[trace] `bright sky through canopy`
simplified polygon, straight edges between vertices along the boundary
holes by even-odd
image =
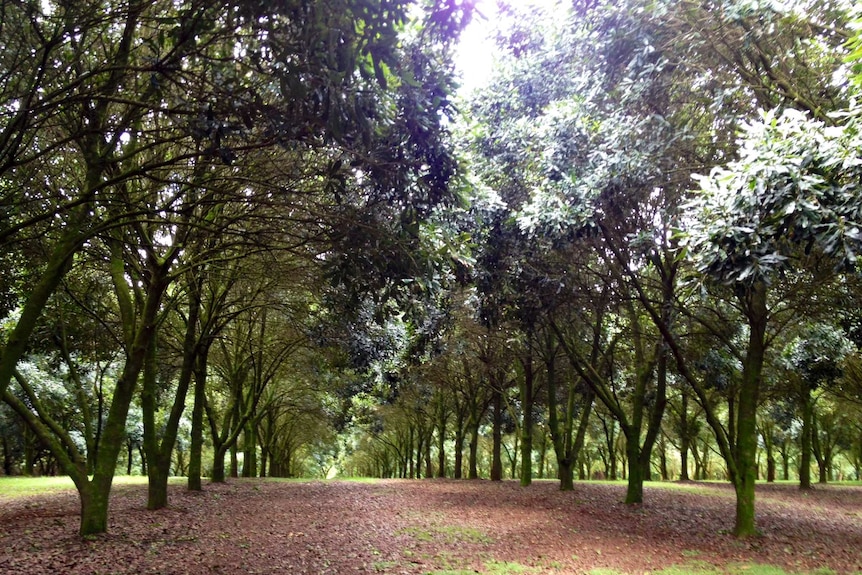
[[[560,4],[560,0],[479,0],[476,4],[477,12],[467,28],[462,32],[458,48],[455,55],[455,61],[462,78],[461,93],[466,94],[473,90],[486,84],[491,76],[495,49],[493,37],[493,30],[498,18],[498,4],[502,3],[511,6],[531,6],[537,9],[548,8]]]

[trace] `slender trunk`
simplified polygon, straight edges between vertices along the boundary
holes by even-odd
[[[564,421],[560,423],[558,415],[556,373],[553,358],[549,358],[546,363],[546,385],[548,396],[548,426],[556,457],[561,491],[570,491],[574,489],[573,479],[573,462],[566,449],[566,440],[565,435],[566,421],[574,415],[568,409],[564,414]]]
[[[190,456],[187,488],[191,491],[202,491],[202,455],[204,427],[204,410],[206,382],[206,375],[209,345],[205,345],[196,359],[194,375],[195,382],[191,426]]]
[[[411,480],[415,478],[414,466],[413,451],[413,445],[414,429],[412,424],[409,429],[409,435],[408,444],[405,449],[408,460],[408,476]]]
[[[453,477],[460,480],[463,476],[463,453],[465,440],[463,422],[459,420],[456,424],[457,429],[456,430],[454,440],[454,464]]]
[[[424,435],[421,429],[416,432],[417,441],[415,453],[415,464],[414,468],[415,472],[415,479],[422,479],[422,458],[424,443]]]
[[[802,385],[804,389],[800,397],[802,421],[800,451],[799,488],[803,490],[808,490],[812,489],[811,472],[812,444],[813,408],[810,394],[807,390],[807,386],[804,382]]]
[[[829,480],[829,474],[828,470],[830,466],[825,459],[818,462],[819,475],[818,482],[821,484],[827,484]]]
[[[526,358],[523,363],[524,373],[524,378],[520,387],[522,408],[521,445],[521,464],[520,483],[521,487],[529,486],[532,480],[533,425],[534,385],[534,376],[532,352],[528,350]]]
[[[247,478],[254,478],[257,474],[257,431],[255,423],[249,420],[246,424],[243,434],[244,440],[242,473],[242,477]]]
[[[669,478],[669,475],[667,465],[667,453],[666,442],[663,435],[659,442],[660,470],[661,480],[666,482]]]
[[[680,424],[680,463],[681,467],[679,481],[689,481],[688,464],[688,454],[690,447],[688,420],[688,398],[687,389],[683,386],[681,401]]]
[[[818,428],[818,424],[816,420],[816,416],[812,415],[812,451],[816,459],[818,470],[818,483],[822,484],[826,484],[829,478],[829,474],[827,470],[831,467],[831,456],[829,442],[830,440],[827,433],[821,440],[821,432]]]
[[[492,461],[490,473],[490,479],[493,481],[501,481],[503,473],[501,445],[502,447],[502,432],[503,404],[502,391],[495,387],[493,391],[492,405],[493,409],[492,436]]]
[[[26,300],[16,323],[10,334],[6,337],[4,345],[0,349],[0,397],[4,393],[13,377],[14,372],[19,362],[27,351],[31,334],[36,327],[47,303],[71,267],[74,255],[82,246],[86,236],[83,232],[90,217],[92,193],[88,192],[83,197],[82,206],[73,211],[62,235],[55,245],[44,269],[36,282],[30,286]],[[91,190],[100,184],[101,172],[90,167],[87,178]]]
[[[766,452],[767,463],[766,476],[767,483],[774,483],[776,476],[776,466],[775,453],[773,438],[773,432],[772,423],[765,425],[762,434],[763,440]]]
[[[156,369],[156,342],[154,337],[148,347],[147,354],[143,370],[143,381],[141,395],[141,404],[143,416],[143,426],[144,430],[143,445],[149,464],[147,469],[148,481],[148,495],[147,508],[151,510],[160,509],[167,506],[167,476],[164,477],[164,484],[160,481],[162,473],[159,463],[159,449],[155,418],[157,408],[156,403],[157,374]]]
[[[766,327],[768,319],[766,285],[761,282],[749,287],[742,298],[749,324],[749,341],[744,364],[737,408],[736,443],[735,447],[736,473],[732,477],[737,497],[735,535],[742,538],[756,535],[755,516],[755,484],[757,472],[756,461],[758,443],[757,439],[756,418],[762,371],[765,355]]]
[[[438,423],[438,454],[438,467],[436,475],[439,478],[446,478],[446,460],[445,451],[446,429],[446,423],[447,415],[441,401],[440,411]]]
[[[470,430],[470,434],[468,458],[468,479],[478,479],[478,450],[479,428],[479,422],[471,423]]]
[[[548,425],[556,458],[561,491],[570,491],[574,489],[574,468],[578,460],[584,442],[594,396],[591,388],[587,385],[580,411],[580,419],[577,431],[573,437],[577,390],[577,383],[573,381],[569,382],[566,403],[562,422],[559,418],[557,400],[556,372],[553,359],[547,362],[546,383],[547,387],[549,416]]]
[[[238,448],[236,442],[232,442],[229,450],[230,456],[230,465],[229,476],[232,478],[237,478],[239,475]]]

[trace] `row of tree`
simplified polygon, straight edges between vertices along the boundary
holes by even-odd
[[[536,374],[537,385],[532,417],[532,453],[521,452],[523,414],[518,379],[522,376],[513,354],[508,361],[509,376],[500,390],[491,386],[484,364],[474,359],[471,365],[452,366],[452,357],[441,359],[446,368],[423,369],[406,391],[384,405],[356,409],[357,429],[345,442],[339,463],[342,473],[350,476],[488,478],[493,467],[501,470],[501,477],[529,481],[532,477],[567,479],[562,489],[573,489],[573,479],[628,479],[627,442],[616,419],[600,400],[584,404],[592,391],[584,385],[574,390],[575,408],[557,406],[556,422],[551,421],[549,394],[559,389],[554,380],[570,381],[577,378],[560,353],[550,373],[543,370]],[[856,384],[843,373],[841,361],[829,361],[834,378],[824,379],[811,396],[803,395],[796,367],[783,361],[774,369],[789,383],[769,382],[758,415],[757,476],[760,481],[794,480],[807,489],[815,478],[819,484],[844,479],[862,480],[862,438],[859,434],[860,407],[856,397],[848,399],[841,387]],[[677,378],[668,388],[666,411],[643,478],[656,480],[727,480],[727,470],[719,454],[715,439],[689,389]],[[811,420],[803,427],[802,409],[806,396],[810,402]],[[492,402],[497,392],[501,395],[500,416],[496,418]],[[527,456],[529,475],[523,476],[522,458]],[[552,435],[561,434],[568,441],[559,446]],[[621,384],[616,393],[626,394],[629,390]],[[822,342],[807,339],[806,345],[816,346]],[[803,444],[803,431],[812,435]],[[808,472],[802,473],[803,459]],[[802,341],[793,343],[794,351]]]
[[[456,379],[472,370],[472,382],[484,381],[492,418],[493,448],[491,478],[500,478],[499,437],[509,389],[516,389],[515,424],[521,451],[521,483],[530,482],[536,418],[541,413],[552,443],[563,488],[569,488],[594,405],[611,415],[624,439],[628,482],[627,503],[641,503],[656,443],[662,440],[670,402],[675,404],[675,438],[684,457],[691,451],[697,426],[708,425],[737,497],[735,533],[741,537],[755,535],[754,492],[760,442],[772,467],[789,419],[799,419],[799,481],[809,487],[812,453],[825,462],[833,458],[836,444],[823,438],[828,416],[816,407],[826,389],[839,401],[858,400],[858,263],[862,171],[860,126],[858,9],[842,2],[574,2],[546,13],[503,6],[498,41],[501,52],[490,85],[472,96],[462,137],[475,185],[474,201],[457,224],[475,243],[471,288],[462,296],[485,331],[456,327],[456,347],[428,358],[430,366],[442,361],[454,418],[460,417]],[[859,420],[852,411],[839,425],[846,436],[854,434]],[[461,419],[454,427],[456,457],[461,439]]]
[[[122,449],[130,444],[126,426],[133,403],[141,417],[140,446],[146,458],[150,509],[166,505],[168,476],[181,422],[189,424],[189,488],[200,489],[202,445],[206,426],[214,454],[212,480],[223,480],[225,453],[243,436],[248,460],[252,460],[259,433],[274,469],[289,465],[288,451],[297,433],[291,412],[307,418],[322,405],[312,401],[319,386],[308,377],[319,358],[308,351],[312,342],[329,338],[322,329],[327,285],[342,299],[363,297],[416,272],[414,228],[427,211],[450,198],[448,184],[456,165],[444,133],[452,81],[446,58],[447,46],[467,14],[452,1],[427,2],[419,13],[406,1],[209,0],[174,1],[24,0],[0,7],[0,239],[3,259],[0,394],[34,439],[73,480],[81,497],[81,535],[107,530],[109,493]],[[188,395],[192,414],[183,419]]]
[[[643,483],[673,444],[687,475],[689,454],[702,474],[716,451],[737,495],[736,535],[755,535],[754,484],[763,452],[770,477],[796,453],[801,484],[809,486],[813,456],[826,473],[840,448],[859,465],[857,402],[862,374],[857,253],[862,242],[862,138],[858,105],[862,60],[858,8],[843,2],[570,0],[550,11],[500,6],[497,61],[489,84],[455,104],[450,45],[471,16],[471,2],[363,0],[193,0],[188,3],[25,0],[0,9],[0,239],[5,269],[0,285],[0,390],[5,405],[3,451],[11,471],[17,443],[25,472],[39,460],[72,477],[82,498],[81,534],[106,531],[111,480],[139,449],[149,480],[149,508],[167,505],[167,475],[179,468],[199,490],[205,466],[215,482],[241,467],[244,475],[296,473],[307,456],[326,469],[335,442],[350,470],[386,475],[479,474],[483,436],[490,435],[489,477],[503,479],[503,451],[525,486],[551,451],[562,488],[569,489],[592,445],[611,477],[624,462],[628,503],[643,502]]]

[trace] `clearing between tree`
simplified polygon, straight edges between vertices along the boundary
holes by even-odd
[[[789,484],[757,486],[759,538],[742,541],[731,536],[735,502],[729,485],[700,483],[648,484],[643,507],[623,506],[624,483],[577,483],[574,492],[558,492],[556,482],[536,482],[526,489],[513,482],[434,480],[333,481],[289,482],[270,480],[233,480],[226,484],[208,484],[202,493],[187,492],[182,484],[170,486],[170,508],[153,512],[145,511],[146,486],[119,486],[113,492],[108,535],[83,539],[77,536],[79,504],[75,492],[0,499],[0,574],[198,574],[485,573],[648,574],[676,565],[683,569],[675,573],[707,572],[734,565],[770,564],[790,572],[854,574],[862,570],[862,487],[826,486],[806,493]]]

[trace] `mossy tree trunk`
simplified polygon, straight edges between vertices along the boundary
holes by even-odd
[[[749,335],[747,350],[744,360],[742,378],[738,395],[736,423],[735,468],[731,474],[737,495],[735,535],[741,538],[750,537],[757,534],[755,522],[755,483],[757,475],[757,447],[758,449],[756,418],[766,346],[766,329],[768,320],[767,299],[767,289],[764,283],[760,282],[739,291],[739,298],[748,321]]]

